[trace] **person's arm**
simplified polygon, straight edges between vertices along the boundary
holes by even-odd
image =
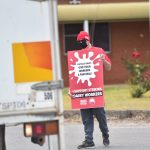
[[[70,91],[70,87],[68,90],[68,94],[71,98],[72,96]]]
[[[112,70],[111,69],[111,62],[109,58],[103,49],[101,49],[102,54],[101,52],[100,57],[100,59],[103,61],[105,69],[108,71]]]
[[[104,62],[104,66],[107,71],[110,71],[111,69],[111,63],[104,59],[103,64]]]

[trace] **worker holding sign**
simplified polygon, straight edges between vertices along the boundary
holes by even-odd
[[[110,142],[109,140],[109,136],[108,132],[109,132],[107,124],[106,116],[105,116],[103,91],[104,87],[103,86],[103,65],[106,70],[111,70],[111,62],[110,60],[102,48],[95,47],[91,45],[90,41],[90,37],[88,33],[84,31],[81,31],[77,36],[77,41],[79,45],[81,48],[81,50],[75,51],[69,51],[68,54],[68,61],[69,77],[69,81],[70,85],[69,94],[71,97],[72,104],[72,108],[75,109],[79,108],[81,112],[82,121],[84,126],[85,135],[85,139],[82,144],[78,146],[78,149],[95,147],[94,140],[93,142],[94,120],[94,115],[99,122],[99,126],[102,133],[103,141],[104,146],[108,146]]]

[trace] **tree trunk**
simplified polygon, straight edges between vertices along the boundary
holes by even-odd
[[[5,125],[0,125],[0,150],[6,150],[5,141]]]

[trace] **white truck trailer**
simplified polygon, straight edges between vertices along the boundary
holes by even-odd
[[[61,74],[60,59],[59,48],[58,31],[57,8],[57,0],[8,0],[10,1],[1,0],[0,3],[0,125],[13,124],[24,124],[24,132],[25,136],[33,137],[33,142],[43,145],[43,138],[39,139],[42,141],[36,141],[40,137],[52,134],[58,134],[59,138],[59,149],[64,150],[63,123],[62,89],[63,85]]]

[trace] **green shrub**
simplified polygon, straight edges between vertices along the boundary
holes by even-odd
[[[140,58],[140,53],[136,51],[134,51],[131,58],[124,58],[122,59],[124,64],[126,68],[130,74],[130,78],[129,78],[128,82],[131,86],[131,93],[132,97],[137,97],[137,98],[141,97],[144,93],[150,90],[150,73],[145,71],[148,69],[148,65],[141,62],[139,58]]]

